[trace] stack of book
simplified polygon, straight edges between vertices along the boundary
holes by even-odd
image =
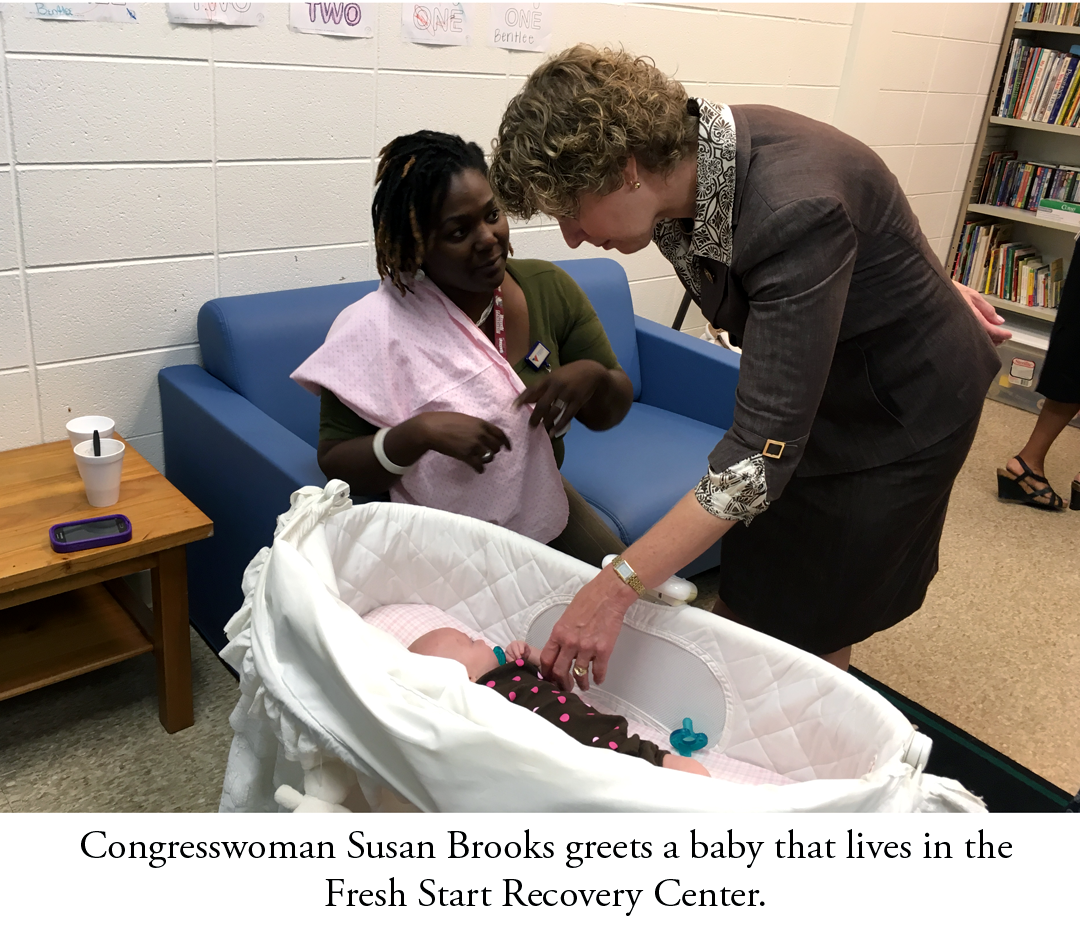
[[[1017,22],[1036,23],[1044,23],[1057,25],[1074,26],[1080,25],[1080,3],[1026,3],[1021,5]]]
[[[1025,209],[1037,213],[1041,201],[1045,199],[1066,202],[1080,202],[1080,167],[1017,160],[1017,151],[991,151],[989,157],[976,203]]]
[[[1046,264],[1034,247],[1007,239],[1012,233],[1011,225],[969,220],[964,226],[951,274],[952,278],[981,292],[1011,302],[1030,307],[1058,308],[1064,277],[1063,260],[1059,258]]]
[[[1009,57],[1003,74],[1001,90],[995,114],[1000,117],[1075,127],[1080,119],[1080,58],[1077,54],[1029,45],[1026,39],[1014,38],[1011,43]]]

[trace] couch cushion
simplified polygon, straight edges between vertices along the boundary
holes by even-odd
[[[588,258],[559,261],[555,262],[575,280],[585,293],[594,307],[622,367],[632,381],[634,399],[640,398],[641,386],[635,319],[631,294],[625,271],[620,264],[609,258]]]
[[[375,280],[252,295],[219,298],[206,303],[201,309],[198,318],[198,331],[204,367],[210,373],[309,444],[316,446],[319,421],[319,400],[290,379],[290,374],[323,343],[330,326],[341,310],[377,288]]]
[[[614,524],[623,541],[628,544],[635,541],[657,522],[688,491],[695,487],[707,470],[709,453],[724,434],[723,430],[674,413],[635,402],[623,422],[614,429],[600,432],[591,431],[575,422],[566,438],[566,455],[561,472],[587,500]]]

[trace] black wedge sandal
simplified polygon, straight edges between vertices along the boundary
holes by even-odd
[[[1046,478],[1033,472],[1021,457],[1014,456],[1024,471],[1021,476],[1002,468],[997,469],[998,491],[998,499],[1025,504],[1038,509],[1058,511],[1064,510],[1065,502],[1050,486]],[[1080,508],[1079,488],[1074,481],[1073,499]]]
[[[1071,500],[1069,506],[1070,510],[1075,510],[1080,511],[1080,480],[1074,480],[1071,485]]]

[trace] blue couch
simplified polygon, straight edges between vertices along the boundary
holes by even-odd
[[[166,477],[214,521],[214,536],[188,549],[190,616],[197,630],[217,650],[226,643],[223,626],[242,602],[240,578],[251,557],[271,541],[276,516],[288,508],[290,494],[299,487],[326,483],[316,461],[319,400],[288,379],[291,372],[320,345],[337,313],[377,287],[373,281],[210,300],[199,310],[198,332],[204,366],[186,365],[160,370]],[[634,315],[628,282],[621,266],[608,258],[559,262],[588,294],[633,385],[635,401],[625,421],[608,432],[591,432],[576,421],[567,437],[563,473],[628,544],[639,537],[700,479],[706,467],[706,457],[731,422],[738,371],[738,356]],[[718,545],[682,571],[690,576],[719,563]]]

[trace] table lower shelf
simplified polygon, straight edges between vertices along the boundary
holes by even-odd
[[[103,585],[92,585],[0,611],[0,701],[154,650],[153,645],[139,626]]]

